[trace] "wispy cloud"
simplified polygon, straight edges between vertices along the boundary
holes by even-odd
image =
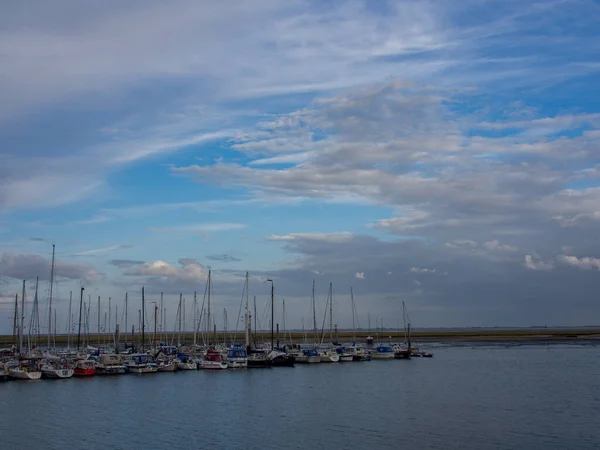
[[[88,250],[76,253],[70,256],[92,256],[111,252],[117,250],[125,249],[134,247],[130,244],[120,244],[113,246],[95,249]]]
[[[151,227],[150,230],[158,232],[167,232],[176,233],[180,232],[187,233],[204,233],[225,231],[238,230],[246,228],[246,224],[234,223],[203,223],[199,224],[171,227]]]

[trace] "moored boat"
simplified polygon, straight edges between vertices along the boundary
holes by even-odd
[[[226,361],[230,369],[231,368],[246,368],[248,365],[248,356],[246,350],[240,347],[232,347],[227,351]]]
[[[52,379],[64,379],[71,378],[74,374],[74,369],[64,364],[59,363],[57,364],[46,363],[41,366],[40,369],[42,373],[42,377]]]
[[[345,347],[336,347],[336,352],[339,356],[339,361],[342,362],[351,362],[354,360],[353,355],[349,353]]]
[[[170,361],[166,360],[161,360],[163,361],[158,361],[158,372],[176,372],[178,369],[178,364],[174,360]]]
[[[375,351],[372,351],[371,354],[372,359],[382,359],[380,360],[389,359],[394,359],[394,350],[390,346],[382,344],[381,344],[376,347]]]
[[[99,358],[95,365],[95,374],[100,375],[118,375],[126,373],[126,369],[125,365],[123,365],[121,356],[117,354],[102,354]]]
[[[228,368],[228,362],[224,361],[223,357],[220,352],[214,349],[209,349],[206,354],[203,360],[199,361],[199,368],[207,370],[223,370]]]
[[[78,360],[75,365],[74,372],[74,376],[93,376],[95,373],[95,361],[90,359],[85,360]]]
[[[38,370],[36,366],[32,364],[22,364],[8,369],[8,375],[12,378],[16,380],[38,380],[42,377],[42,372]]]
[[[325,349],[327,350],[323,350],[319,351],[320,362],[323,363],[339,362],[340,361],[340,357],[335,350],[331,349]]]
[[[296,355],[296,362],[300,364],[307,364],[320,363],[321,361],[319,354],[317,350],[313,348],[314,349],[303,349],[300,353]]]
[[[158,372],[158,367],[153,356],[145,354],[132,354],[124,363],[126,370],[130,373],[141,374],[154,373]]]

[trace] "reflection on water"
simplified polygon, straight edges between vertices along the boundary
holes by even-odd
[[[170,450],[194,448],[269,449],[294,448],[331,449],[343,448],[504,449],[600,449],[600,348],[592,346],[529,346],[511,348],[478,346],[470,348],[436,347],[434,358],[317,365],[255,370],[202,371],[30,382],[14,381],[0,384],[0,441],[5,449],[61,449],[70,448],[103,449],[166,448]]]

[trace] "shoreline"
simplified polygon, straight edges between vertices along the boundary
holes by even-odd
[[[492,330],[488,329],[474,330],[428,331],[424,330],[412,332],[412,339],[415,345],[430,343],[491,343],[534,342],[554,343],[565,342],[600,343],[600,328],[558,329],[530,329]],[[375,342],[404,341],[404,332],[388,331],[367,333],[362,331],[356,333],[345,331],[337,332],[337,341],[342,342],[352,342],[354,335],[357,343],[365,343],[365,338],[369,335],[375,338]],[[314,342],[311,333],[293,332],[275,334],[275,341],[282,343],[295,343]],[[88,344],[92,346],[103,345],[110,345],[114,340],[114,335],[92,333],[88,336],[81,335],[82,345]],[[241,342],[245,339],[242,332],[221,332],[211,333],[210,340],[214,342],[221,342],[228,341]],[[141,336],[137,333],[120,336],[119,342],[132,342],[137,343],[141,341]],[[254,340],[261,342],[268,342],[271,338],[271,332],[264,332],[254,333]],[[0,335],[0,347],[9,347],[14,341],[13,335]],[[185,332],[177,339],[190,345],[193,341],[193,333]],[[68,335],[58,335],[52,340],[58,345],[68,345]],[[145,332],[145,339],[147,344],[153,341],[153,332]],[[72,346],[77,342],[77,335],[71,335],[70,340]],[[174,333],[166,332],[167,342],[171,341]],[[40,336],[41,345],[45,345],[48,336]],[[198,332],[197,339],[198,344],[203,342],[202,335]],[[325,333],[324,343],[330,343],[329,334]],[[157,342],[161,342],[160,336],[157,335]],[[24,337],[24,343],[27,344],[27,337]],[[205,333],[205,340],[208,338]]]

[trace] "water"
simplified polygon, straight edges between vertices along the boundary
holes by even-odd
[[[592,346],[554,346],[488,347],[438,347],[433,359],[397,360],[219,372],[202,371],[30,382],[17,381],[0,384],[0,446],[9,449],[63,449],[70,448],[101,449],[164,448],[171,450],[195,448],[243,449],[368,449],[572,449],[600,448],[600,348]]]

